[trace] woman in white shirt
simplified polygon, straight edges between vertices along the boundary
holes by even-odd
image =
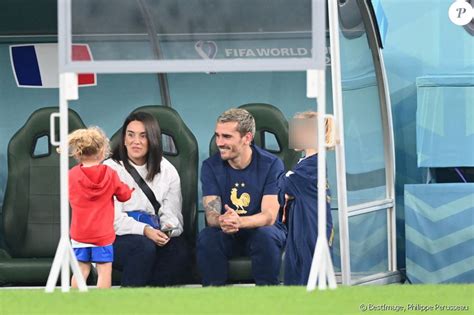
[[[163,150],[161,142],[161,132],[157,120],[151,115],[144,112],[130,113],[123,124],[119,144],[113,148],[112,158],[103,163],[116,170],[121,180],[135,189],[131,199],[125,203],[115,201],[115,220],[114,225],[117,237],[114,246],[114,256],[113,268],[122,271],[121,286],[162,286],[180,284],[186,281],[190,268],[190,254],[186,241],[182,235],[183,229],[182,200],[180,179],[177,171],[171,163],[163,157]],[[126,214],[132,211],[144,211],[148,214],[155,215],[155,210],[151,202],[124,166],[125,162],[127,167],[134,167],[151,189],[160,205],[158,215],[161,229],[156,229],[149,225],[138,221]]]

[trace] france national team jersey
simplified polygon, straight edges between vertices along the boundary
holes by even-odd
[[[317,208],[318,200],[317,196],[318,192],[317,185],[317,161],[318,157],[316,154],[300,160],[293,170],[281,175],[278,182],[280,189],[280,200],[284,200],[285,193],[291,198],[287,203],[286,209],[287,217],[288,233],[286,245],[284,281],[285,285],[304,285],[307,283],[318,233],[317,229],[318,223]],[[332,247],[333,226],[330,205],[330,193],[328,188],[327,191],[326,210],[327,220],[326,224],[328,241]]]
[[[213,195],[220,196],[222,203],[222,213],[225,212],[224,205],[226,204],[235,210],[240,215],[252,215],[260,212],[262,197],[265,195],[278,195],[279,190],[277,183],[278,175],[284,171],[284,166],[282,161],[275,156],[261,149],[256,146],[252,145],[252,158],[251,162],[245,169],[239,170],[233,169],[227,161],[222,160],[218,152],[203,162],[201,172],[201,180],[203,196],[209,196]]]

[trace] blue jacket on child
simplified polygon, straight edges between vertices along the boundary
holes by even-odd
[[[293,170],[283,173],[279,176],[278,183],[280,190],[280,201],[282,205],[286,194],[290,196],[285,208],[285,217],[288,228],[287,243],[286,242],[284,285],[306,285],[308,279],[317,238],[318,230],[318,225],[317,206],[318,202],[317,193],[317,154],[305,158],[300,160]],[[327,233],[330,246],[332,242],[333,228],[329,199],[329,188],[327,191]]]

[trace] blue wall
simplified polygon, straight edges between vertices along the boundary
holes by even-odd
[[[385,39],[385,48],[383,52],[389,84],[395,133],[396,159],[397,226],[398,230],[399,264],[404,265],[404,211],[403,202],[404,185],[424,182],[425,170],[417,167],[416,152],[416,134],[415,130],[417,101],[416,78],[420,76],[444,74],[466,74],[474,77],[474,37],[468,34],[462,27],[454,25],[448,18],[448,9],[452,1],[448,0],[412,0],[408,1],[390,0],[380,0],[388,23],[388,29]]]

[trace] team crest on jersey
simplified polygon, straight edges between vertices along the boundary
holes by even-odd
[[[251,199],[250,195],[247,193],[238,194],[238,190],[239,186],[241,187],[245,187],[245,183],[235,183],[234,187],[231,190],[230,195],[230,199],[232,203],[235,207],[236,211],[237,214],[242,215],[247,213],[247,211],[245,208],[249,206]]]

